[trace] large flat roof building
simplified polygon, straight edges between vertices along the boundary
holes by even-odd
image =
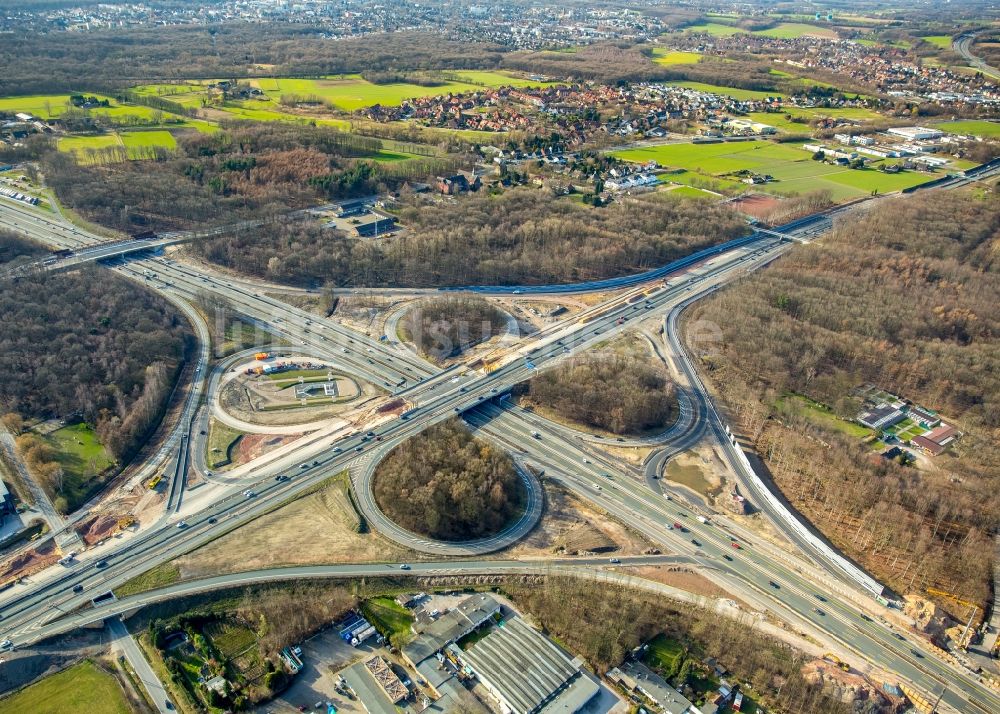
[[[468,667],[496,700],[505,714],[534,714],[538,712],[562,712],[572,714],[583,708],[599,691],[599,684],[582,672],[580,666],[549,639],[523,622],[519,617],[510,619],[462,654],[463,664]]]
[[[496,613],[500,612],[500,605],[490,594],[477,594],[471,596],[427,626],[412,642],[403,648],[402,654],[415,669],[424,660],[477,628],[488,620]]]

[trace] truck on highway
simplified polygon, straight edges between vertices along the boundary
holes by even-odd
[[[698,517],[697,515],[697,520],[703,524],[708,524],[709,522],[708,518],[700,515]]]

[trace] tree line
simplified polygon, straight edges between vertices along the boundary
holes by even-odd
[[[442,540],[459,541],[485,537],[499,532],[517,514],[525,500],[524,489],[509,454],[476,438],[456,419],[434,426],[396,447],[379,466],[374,478],[374,494],[379,507],[391,519],[408,530]]]
[[[934,586],[980,602],[988,596],[990,537],[1000,525],[1000,500],[997,496],[1000,453],[995,437],[1000,424],[1000,285],[995,237],[1000,229],[1000,206],[993,191],[980,195],[947,192],[895,199],[839,226],[818,244],[798,247],[766,269],[698,305],[690,317],[718,324],[723,337],[703,359],[708,376],[767,462],[777,482],[789,498],[838,545],[894,587],[906,592]],[[832,417],[853,418],[862,405],[854,390],[869,382],[939,412],[965,435],[928,470],[903,467],[875,457],[872,450],[786,397],[789,393],[802,393],[830,407]]]

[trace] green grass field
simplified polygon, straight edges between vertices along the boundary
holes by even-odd
[[[61,428],[44,437],[56,451],[58,461],[68,476],[74,476],[82,479],[103,471],[115,463],[98,439],[93,429],[84,423]]]
[[[379,597],[365,601],[361,606],[361,611],[364,617],[384,635],[389,636],[395,635],[406,637],[410,632],[410,627],[413,621],[413,617],[409,610],[405,609],[389,597]]]
[[[44,678],[13,695],[0,701],[0,714],[65,714],[69,712],[85,712],[89,714],[131,714],[131,710],[119,685],[113,676],[97,667],[93,662],[86,660],[63,671]]]
[[[702,83],[690,81],[671,82],[676,86],[685,87],[704,92],[730,96],[738,100],[743,100],[764,99],[768,97],[782,97],[782,94],[775,92],[742,89]]]
[[[836,39],[838,35],[830,29],[809,24],[801,23],[782,22],[772,28],[764,30],[756,31],[752,34],[780,39],[793,39],[808,36]]]
[[[823,405],[799,394],[789,394],[781,397],[778,401],[797,410],[810,421],[818,425],[838,431],[855,438],[862,439],[870,436],[873,432],[868,428],[854,422],[848,421],[840,418]]]
[[[546,86],[541,82],[535,82],[516,76],[498,72],[482,71],[459,71],[443,75],[441,84],[434,86],[424,86],[406,83],[373,84],[356,75],[345,75],[341,77],[320,79],[261,79],[251,82],[276,101],[283,95],[316,96],[344,111],[353,111],[376,104],[387,105],[398,105],[406,99],[473,91],[483,87],[514,86]]]
[[[686,30],[693,32],[702,32],[717,37],[723,37],[733,35],[744,31],[739,28],[727,24],[712,22],[701,22],[689,26]]]
[[[229,464],[229,451],[234,442],[243,435],[241,431],[234,429],[212,418],[209,427],[209,432],[206,444],[206,463],[212,470]]]
[[[130,159],[140,155],[137,150],[153,147],[160,147],[172,150],[176,148],[176,141],[171,133],[165,130],[150,130],[148,131],[134,131],[124,132],[120,134],[123,143],[129,154]]]
[[[958,134],[969,134],[985,138],[992,138],[1000,136],[1000,122],[996,122],[981,120],[964,120],[960,121],[947,122],[935,125],[936,128],[946,132]]]
[[[167,130],[138,130],[118,133],[114,132],[105,134],[80,136],[66,136],[59,139],[57,146],[60,151],[74,153],[79,161],[86,163],[97,159],[90,154],[101,149],[118,146],[125,148],[128,159],[136,159],[145,158],[143,150],[149,147],[161,147],[169,149],[176,149],[176,141],[173,135]]]
[[[653,61],[658,64],[668,66],[690,64],[694,64],[700,61],[702,56],[699,52],[675,51],[664,48],[656,48],[653,52]]]
[[[876,112],[862,107],[854,108],[810,108],[785,107],[780,112],[753,112],[748,115],[751,120],[771,125],[786,133],[812,133],[811,122],[817,119],[829,117],[863,121],[872,121],[882,117]],[[801,119],[801,122],[793,121],[793,119]]]
[[[702,199],[714,199],[719,198],[719,196],[702,189],[684,185],[680,185],[663,191],[658,194],[670,197],[686,197]]]
[[[669,672],[673,669],[674,665],[678,658],[684,656],[684,649],[680,642],[669,638],[661,633],[648,643],[648,648],[645,654],[646,663],[653,668]]]
[[[798,146],[756,141],[746,142],[691,144],[676,144],[630,149],[614,152],[615,156],[627,161],[644,162],[655,160],[662,166],[682,169],[712,179],[744,169],[772,175],[777,181],[755,187],[759,190],[780,195],[802,194],[822,189],[829,189],[835,201],[842,201],[866,195],[877,189],[880,193],[888,193],[929,181],[928,175],[912,172],[903,172],[896,174],[885,174],[873,168],[856,170],[813,161],[809,152]],[[693,177],[673,174],[662,177],[666,180],[690,185]]]
[[[952,42],[952,37],[949,35],[933,35],[929,36],[922,36],[921,39],[941,49],[950,49]]]

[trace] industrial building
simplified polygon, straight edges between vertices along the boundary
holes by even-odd
[[[476,677],[499,704],[504,714],[534,714],[538,712],[563,712],[571,714],[583,708],[599,691],[600,685],[582,671],[579,661],[572,660],[548,638],[515,617],[510,619],[460,655],[462,663]]]
[[[468,598],[430,624],[410,643],[402,649],[403,656],[411,666],[420,671],[419,665],[425,660],[432,657],[438,652],[479,627],[500,611],[500,605],[490,594],[477,594]]]
[[[936,139],[940,138],[944,135],[944,131],[923,127],[916,126],[912,127],[896,127],[887,129],[886,133],[904,138],[909,141],[923,141]]]

